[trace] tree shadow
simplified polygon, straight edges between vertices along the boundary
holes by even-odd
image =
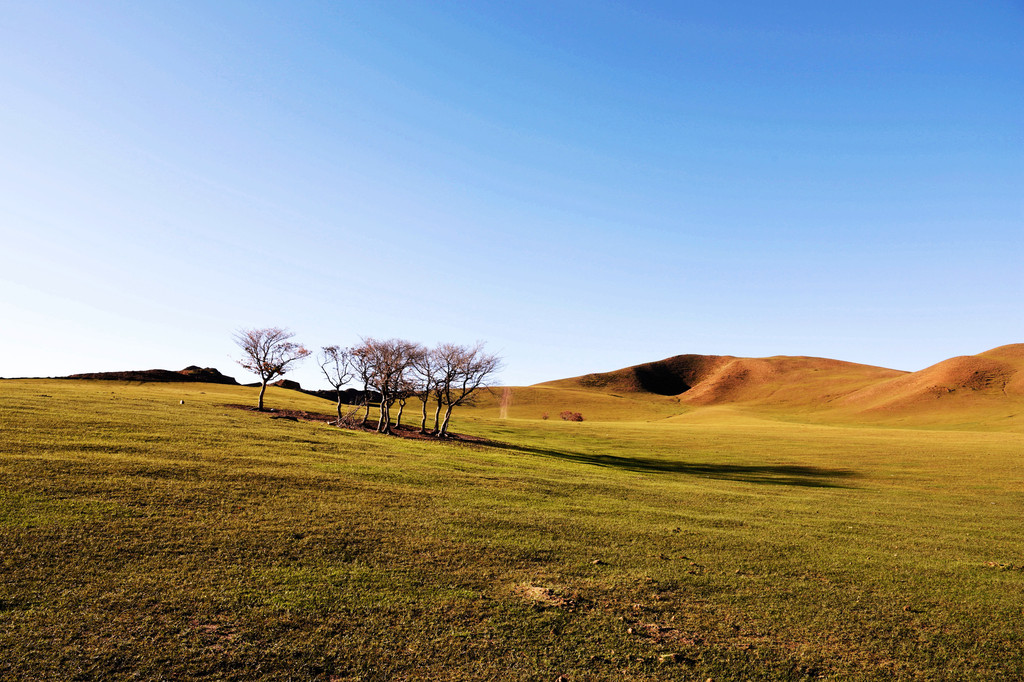
[[[625,457],[603,454],[591,454],[510,444],[497,441],[486,441],[482,444],[495,448],[570,461],[592,466],[611,467],[632,472],[677,474],[762,484],[830,488],[852,488],[837,481],[848,479],[858,476],[855,471],[847,469],[834,469],[802,465],[741,465],[703,462],[699,463],[647,457]]]

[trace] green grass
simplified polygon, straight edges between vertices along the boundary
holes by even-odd
[[[725,408],[682,410],[669,399],[631,399],[624,416],[607,397],[518,389],[511,419],[498,420],[494,406],[456,412],[452,429],[500,441],[493,446],[411,441],[281,420],[223,405],[255,402],[255,389],[212,385],[10,380],[0,388],[0,679],[160,678],[373,680],[430,679],[601,680],[605,679],[1014,678],[1024,677],[1024,536],[1024,433],[808,424]],[[331,412],[331,402],[270,388],[268,406]],[[578,424],[556,420],[559,409],[580,409],[589,420]]]

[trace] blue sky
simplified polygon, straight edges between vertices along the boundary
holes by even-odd
[[[599,2],[9,2],[0,5],[0,288],[0,376],[48,376],[77,372],[210,365],[247,382],[230,335],[243,327],[289,326],[310,348],[394,335],[427,343],[483,341],[505,358],[504,383],[525,384],[689,353],[748,356],[815,355],[915,371],[948,357],[1024,340],[1024,6],[1019,2]],[[291,375],[306,386],[320,385],[314,363]]]

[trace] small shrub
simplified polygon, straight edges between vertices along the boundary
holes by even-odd
[[[549,415],[548,412],[544,412],[541,417],[543,420],[547,420],[549,419]]]
[[[570,410],[566,410],[560,413],[561,419],[567,421],[581,422],[584,420],[582,414],[578,412],[574,412]]]

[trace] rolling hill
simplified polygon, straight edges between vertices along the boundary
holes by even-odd
[[[954,357],[919,371],[876,383],[846,395],[840,402],[844,406],[864,412],[897,412],[952,411],[976,408],[983,405],[1020,404],[1024,398],[1024,344],[1015,344],[997,348],[977,355]]]
[[[903,377],[907,372],[822,358],[779,356],[764,358],[745,358],[709,355],[681,355],[606,373],[592,374],[539,384],[555,388],[586,389],[628,393],[647,393],[678,398],[680,402],[695,406],[731,403],[751,403],[777,405],[807,405],[824,403],[878,383]]]
[[[669,396],[682,406],[701,407],[726,405],[766,410],[821,414],[845,420],[855,418],[871,421],[912,418],[930,423],[951,419],[1014,419],[1024,407],[1024,344],[1011,344],[971,356],[954,357],[914,373],[823,358],[779,356],[762,358],[704,355],[681,355],[608,372],[590,374],[537,384],[534,388],[582,391],[636,398]]]

